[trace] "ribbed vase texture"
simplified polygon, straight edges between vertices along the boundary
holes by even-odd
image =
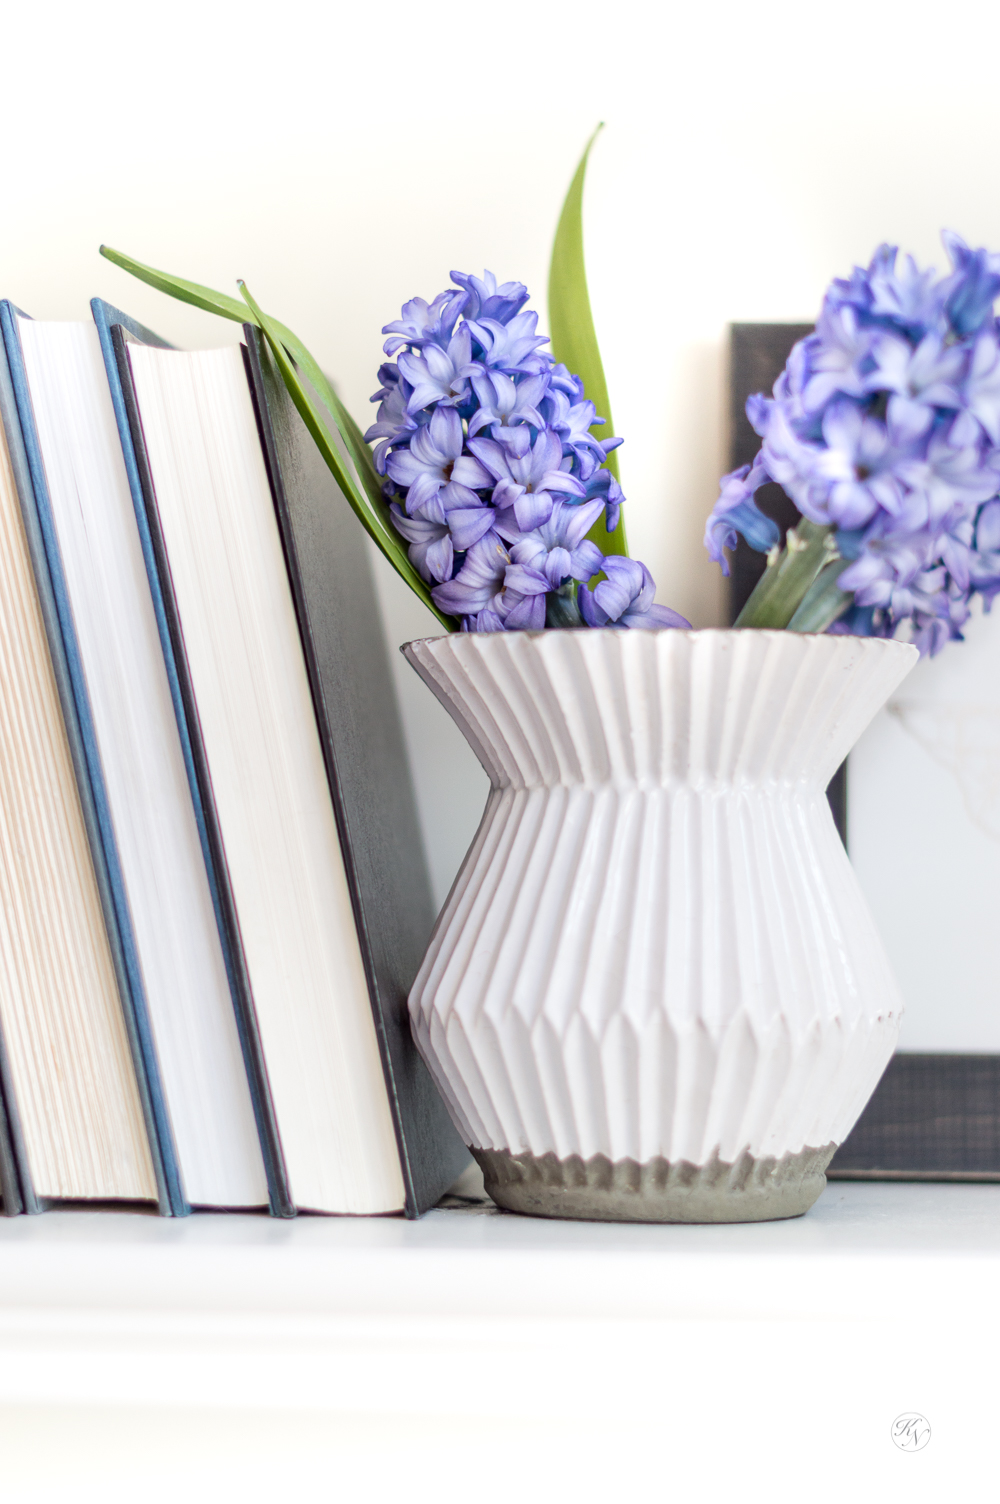
[[[889,1060],[897,1035],[902,1004],[878,935],[830,815],[824,788],[852,745],[916,660],[915,649],[883,640],[761,631],[589,631],[454,635],[408,644],[404,654],[459,724],[493,784],[481,825],[441,915],[409,1000],[415,1038],[469,1146],[544,1181],[544,1165],[667,1167],[623,1172],[628,1184],[735,1166],[811,1162],[816,1196],[824,1181],[808,1153],[832,1150],[849,1132]]]

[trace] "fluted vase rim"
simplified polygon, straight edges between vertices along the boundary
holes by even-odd
[[[584,631],[577,628],[547,628],[536,631],[481,633],[450,632],[410,640],[400,645],[400,652],[405,653],[409,649],[474,639],[481,649],[487,651],[509,651],[519,640],[545,641],[572,635],[582,643],[593,639],[600,640],[610,633],[629,638],[680,638],[690,641],[710,638],[732,640],[743,638],[750,632],[756,637],[790,642],[808,642],[827,643],[832,654],[843,650],[848,643],[867,650],[901,652],[916,660],[920,655],[912,644],[889,638],[866,637],[843,633],[803,633],[774,628],[737,628],[707,627],[686,629],[667,627],[627,630],[606,627]]]

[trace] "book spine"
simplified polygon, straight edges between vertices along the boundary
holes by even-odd
[[[17,312],[8,301],[0,302],[0,324],[26,466],[21,475],[15,466],[15,477],[82,806],[155,1173],[160,1208],[162,1215],[185,1215],[191,1211],[183,1193],[145,999],[141,973],[80,654],[53,521],[17,327]]]
[[[0,1125],[0,1189],[3,1193],[5,1214],[12,1215],[19,1211],[35,1215],[43,1209],[35,1194],[5,1042],[0,1030],[0,1107],[2,1114]],[[0,414],[19,501],[30,482],[7,359],[2,339],[0,339]],[[39,560],[44,571],[40,539],[32,532],[25,518],[25,530],[47,638],[51,641],[54,629],[54,607],[39,580]],[[53,664],[61,704],[67,689],[67,680],[60,673],[60,660],[53,654]]]
[[[25,1210],[18,1170],[18,1157],[15,1150],[8,1108],[7,1104],[14,1101],[5,1046],[0,1033],[0,1193],[3,1216],[14,1216]],[[37,1203],[31,1209],[38,1210]]]
[[[192,790],[203,836],[207,868],[261,1149],[268,1186],[270,1211],[276,1217],[295,1216],[267,1071],[216,807],[172,580],[128,357],[126,327],[116,322],[110,326],[109,337],[114,364],[113,399],[121,398],[123,445],[127,440],[138,492],[137,513],[142,512],[140,527],[145,553],[148,540],[147,565],[158,613],[162,610],[168,671],[177,687],[176,708],[183,742],[191,758]]]

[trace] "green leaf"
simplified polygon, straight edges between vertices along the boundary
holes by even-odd
[[[447,630],[457,630],[457,622],[434,607],[429,587],[410,563],[404,545],[392,525],[370,450],[360,430],[309,351],[289,328],[263,314],[241,282],[242,300],[151,267],[102,244],[100,254],[157,290],[204,310],[240,323],[252,323],[264,332],[291,397],[324,458],[361,523],[393,567]],[[313,400],[313,395],[298,378],[297,365],[330,413],[353,463],[364,492],[358,487]]]
[[[377,509],[359,488],[348,470],[311,393],[301,379],[285,346],[283,327],[263,313],[241,280],[238,285],[255,322],[260,328],[270,347],[293,402],[350,505],[370,536],[390,563],[447,630],[455,630],[458,624],[434,605],[429,587],[412,565],[399,536],[391,526],[384,500],[379,496],[381,507]]]
[[[143,264],[105,245],[101,245],[100,254],[110,261],[158,290],[201,309],[241,323],[247,322],[247,309],[242,301],[199,284],[182,279]]]
[[[381,491],[381,480],[375,469],[371,452],[358,426],[341,402],[315,360],[293,331],[273,319],[272,324],[285,348],[308,379],[333,416],[368,496],[377,509],[386,509]],[[158,290],[201,309],[241,323],[259,323],[257,316],[246,302],[151,267],[102,244],[100,251],[107,259]]]
[[[551,255],[548,290],[548,308],[552,354],[582,379],[587,397],[607,421],[593,431],[599,439],[608,439],[614,432],[607,387],[592,316],[585,272],[582,215],[583,188],[589,153],[602,125],[598,125],[586,147],[570,186],[559,218]],[[603,521],[599,521],[588,535],[604,553],[628,554],[624,522],[621,516],[613,534],[607,532]],[[607,468],[618,478],[617,451],[608,455]]]

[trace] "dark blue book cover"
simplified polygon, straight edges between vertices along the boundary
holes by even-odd
[[[91,305],[100,340],[131,494],[198,827],[202,846],[268,1184],[270,1210],[274,1216],[294,1215],[260,1040],[235,907],[226,875],[225,853],[214,805],[210,777],[197,729],[197,711],[185,666],[183,635],[173,599],[169,568],[156,525],[155,503],[125,350],[128,339],[169,349],[165,342],[104,300],[93,299]]]
[[[17,325],[19,312],[7,300],[0,302],[0,321],[9,399],[5,430],[17,433],[23,463],[13,467],[90,846],[146,1125],[162,1214],[183,1216],[191,1210],[183,1194],[147,1008],[143,983],[78,643],[53,521]],[[39,1210],[25,1162],[19,1165],[25,1210]]]

